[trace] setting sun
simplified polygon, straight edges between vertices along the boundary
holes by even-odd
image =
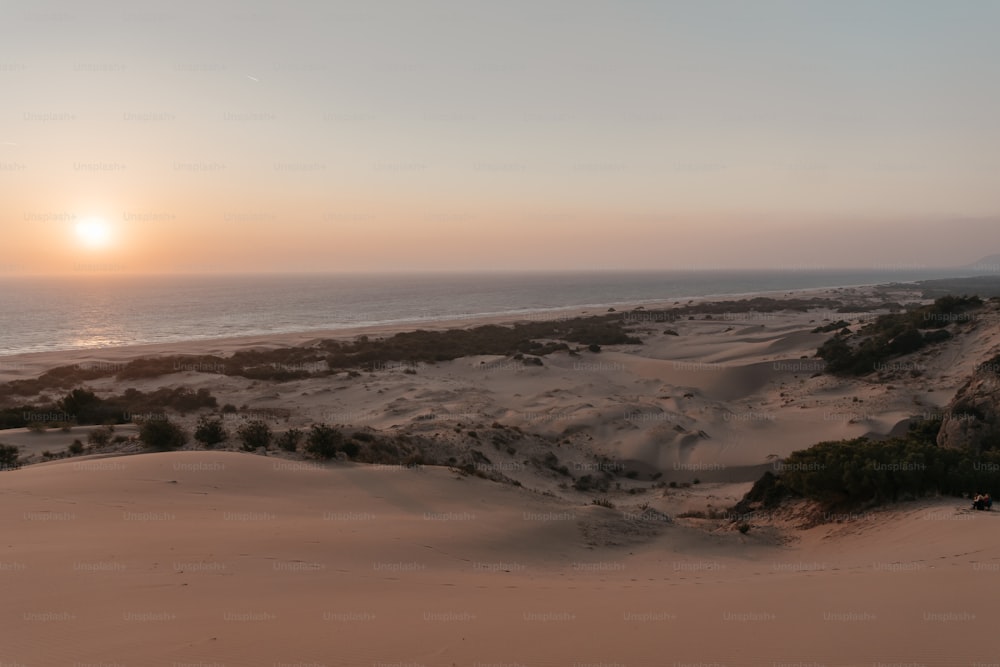
[[[77,223],[75,230],[76,235],[79,242],[86,247],[91,248],[100,248],[109,244],[111,236],[110,228],[107,222],[99,218],[87,218]]]

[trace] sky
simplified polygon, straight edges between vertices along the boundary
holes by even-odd
[[[462,270],[927,267],[961,265],[1000,251],[1000,39],[1000,4],[989,0],[675,1],[632,0],[397,2],[87,2],[4,2],[0,42],[0,273]]]

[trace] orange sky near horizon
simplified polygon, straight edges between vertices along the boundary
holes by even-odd
[[[501,8],[436,0],[420,7],[392,2],[304,3],[294,11],[266,2],[179,3],[147,13],[115,0],[73,9],[42,0],[0,26],[0,85],[6,101],[0,113],[0,274],[99,272],[133,273],[295,271],[772,268],[962,265],[1000,250],[1000,211],[994,191],[1000,172],[1000,92],[988,83],[1000,79],[1000,47],[990,27],[1000,24],[1000,5],[970,2],[752,3],[517,3]],[[80,219],[104,219],[110,236],[107,247],[89,247],[74,232]]]

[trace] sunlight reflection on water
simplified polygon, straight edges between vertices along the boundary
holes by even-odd
[[[490,274],[369,275],[365,274],[226,276],[187,276],[41,277],[0,279],[0,355],[63,349],[93,349],[115,346],[343,328],[352,326],[408,323],[417,328],[421,322],[505,313],[515,316],[569,307],[606,312],[607,306],[688,298],[704,295],[741,294],[813,288],[822,286],[871,284],[937,277],[930,270],[918,275],[865,271],[726,271],[668,272],[625,272]]]
[[[75,349],[91,349],[126,345],[129,342],[124,337],[95,334],[90,336],[85,335],[74,339],[68,344]]]

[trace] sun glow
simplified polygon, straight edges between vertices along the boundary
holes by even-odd
[[[75,231],[77,239],[82,245],[88,248],[101,248],[106,246],[110,243],[111,237],[111,229],[107,222],[99,218],[93,217],[82,220],[76,224]]]

